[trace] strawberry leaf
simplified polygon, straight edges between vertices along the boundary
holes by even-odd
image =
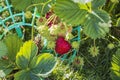
[[[15,65],[11,64],[9,60],[0,60],[0,70],[4,70],[3,71],[5,74],[6,75],[10,74],[14,68],[13,66]]]
[[[34,42],[32,41],[28,41],[24,43],[23,48],[22,46],[16,57],[16,63],[17,65],[20,69],[30,71],[30,74],[26,73],[26,71],[24,72],[18,72],[16,75],[16,80],[18,79],[19,80],[18,78],[20,78],[20,76],[24,78],[23,79],[25,78],[25,80],[26,80],[26,75],[25,77],[24,75],[25,73],[28,74],[28,78],[30,78],[27,80],[34,80],[31,78],[31,74],[36,74],[32,76],[35,77],[37,76],[35,75],[42,77],[46,76],[53,71],[54,68],[56,64],[56,60],[54,56],[52,54],[48,53],[41,54],[37,56],[37,53],[38,49]]]
[[[54,56],[52,54],[48,53],[43,53],[45,54],[42,54],[38,56],[33,59],[30,65],[32,72],[38,75],[39,76],[45,77],[46,76],[50,73],[51,73],[51,72],[54,68],[56,64],[56,60]]]
[[[111,26],[110,21],[109,15],[104,11],[102,10],[93,10],[96,12],[89,13],[84,24],[84,26],[83,30],[85,34],[93,39],[105,37],[106,33],[110,32],[109,31],[109,27]]]
[[[30,62],[37,54],[38,49],[34,42],[32,41],[27,41],[29,42],[25,42],[23,46],[24,47],[21,47],[19,52],[18,53],[16,57],[16,64],[17,64],[19,68],[24,69],[28,68]]]
[[[23,70],[21,71],[16,73],[14,77],[16,78],[13,80],[22,80],[20,79],[25,80],[43,80],[41,78],[35,75],[35,74],[28,70]]]
[[[13,7],[17,10],[23,11],[24,10],[29,6],[32,5],[32,0],[11,0]]]
[[[90,3],[92,3],[92,7],[93,9],[101,7],[104,5],[105,5],[106,0],[94,0]]]

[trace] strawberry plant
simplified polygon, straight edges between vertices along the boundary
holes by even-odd
[[[13,19],[7,21],[3,23],[6,18],[10,16],[15,17],[15,21],[19,21],[23,19],[31,25],[26,25],[33,27],[29,29],[29,31],[25,31],[25,25],[21,23],[19,26],[23,31],[25,35],[24,41],[26,41],[24,44],[16,35],[10,36],[10,35],[3,37],[3,35],[0,35],[0,39],[4,38],[0,42],[0,77],[9,79],[13,79],[13,77],[5,76],[9,74],[14,75],[15,80],[21,80],[21,78],[24,80],[40,80],[46,77],[45,79],[50,80],[57,79],[55,80],[63,79],[94,80],[118,80],[120,75],[119,74],[119,51],[120,35],[119,37],[120,31],[120,9],[119,11],[120,1],[118,0],[21,0],[0,0],[0,23],[1,23],[0,27],[4,27],[4,23],[9,29],[9,25],[16,24]],[[1,11],[3,9],[5,9],[8,4],[4,1],[9,1],[10,4],[12,4],[13,8],[12,10],[15,14],[22,11],[23,17],[17,17],[8,10]],[[54,70],[56,63],[56,59],[53,55],[57,56],[58,60],[60,57],[60,62]],[[0,28],[0,33],[6,33],[7,28],[4,29]],[[28,37],[31,37],[31,40],[28,39]],[[53,73],[49,76],[48,75],[49,73]],[[31,35],[30,33],[30,29],[31,29]],[[73,74],[74,76],[70,75]]]

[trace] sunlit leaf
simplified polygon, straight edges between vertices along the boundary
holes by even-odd
[[[27,41],[29,42],[25,42],[23,46],[24,47],[21,47],[19,52],[18,53],[16,57],[16,63],[21,69],[25,69],[28,68],[30,61],[37,55],[38,49],[36,45],[33,41]]]
[[[56,64],[56,60],[54,56],[52,54],[48,53],[43,53],[45,54],[42,54],[33,59],[33,61],[31,63],[32,72],[38,75],[38,76],[42,76],[43,77],[47,75],[52,72],[52,71],[54,68]]]

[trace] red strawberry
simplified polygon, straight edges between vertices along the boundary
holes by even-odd
[[[50,18],[50,16],[54,13],[52,12],[47,12],[45,18],[46,16],[46,19]]]
[[[51,20],[48,24],[49,27],[51,27],[53,23]]]
[[[58,39],[56,41],[55,51],[59,54],[63,55],[64,54],[68,52],[71,48],[71,46],[69,42],[64,39],[66,38],[62,37],[58,37]]]

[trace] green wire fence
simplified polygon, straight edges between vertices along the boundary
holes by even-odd
[[[9,31],[13,29],[15,29],[19,37],[22,37],[23,35],[21,28],[21,26],[32,26],[33,16],[32,17],[31,23],[26,23],[25,20],[24,11],[20,12],[22,13],[13,14],[12,10],[12,6],[13,5],[9,4],[8,0],[5,0],[5,2],[6,6],[4,7],[0,6],[0,13],[1,13],[6,10],[8,10],[10,14],[10,16],[5,18],[6,19],[2,19],[1,17],[0,21],[0,25],[2,25],[2,28],[3,26],[6,31],[0,36],[0,39]],[[18,16],[22,16],[22,21],[18,22],[15,21],[15,17],[17,17]],[[8,26],[5,24],[6,21],[11,19],[12,21],[12,25]],[[37,17],[39,17],[39,15],[34,15]],[[36,9],[36,7],[34,10],[35,13]],[[33,12],[33,14],[34,14],[34,13]]]

